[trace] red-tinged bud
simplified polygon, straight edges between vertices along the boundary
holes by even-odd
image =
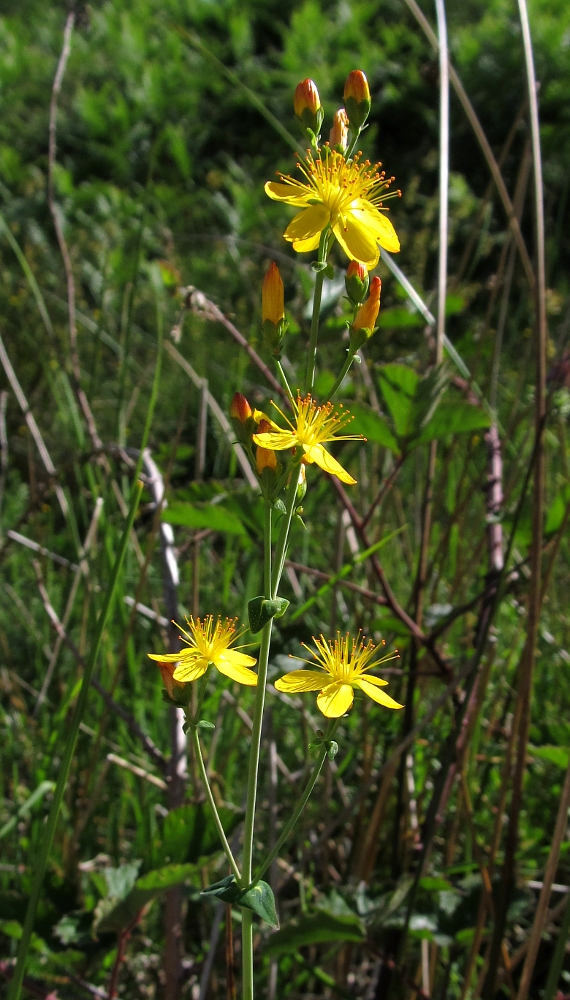
[[[303,136],[307,139],[316,147],[324,115],[318,91],[314,81],[307,78],[297,85],[294,95],[294,110],[300,126]]]
[[[358,261],[352,259],[347,269],[345,280],[345,286],[347,295],[349,299],[354,306],[360,305],[364,300],[367,294],[369,286],[369,277],[367,269],[365,265]]]
[[[338,152],[345,153],[348,145],[348,133],[349,121],[345,110],[342,108],[337,111],[333,118],[333,126],[330,132],[329,141],[330,147],[337,150]]]
[[[370,284],[370,293],[368,298],[359,308],[352,325],[350,332],[350,348],[353,354],[371,337],[374,332],[380,308],[381,282],[380,278],[375,275]]]
[[[284,287],[279,270],[275,262],[271,262],[265,276],[262,288],[262,321],[269,320],[276,326],[284,317]]]
[[[239,421],[240,424],[244,424],[247,420],[253,416],[253,412],[247,399],[241,393],[236,392],[233,397],[230,409],[230,415],[232,419]]]
[[[369,115],[371,106],[371,100],[369,87],[365,74],[359,70],[354,70],[349,75],[345,83],[344,94],[345,105],[349,120],[351,129],[354,131],[361,129]]]
[[[315,83],[312,79],[306,78],[298,84],[295,90],[293,99],[295,115],[302,120],[305,110],[309,111],[312,116],[316,116],[321,106],[319,93]]]
[[[277,466],[277,458],[275,452],[257,445],[256,452],[256,466],[258,474],[261,475],[266,468],[274,472]],[[262,419],[257,428],[256,434],[268,433],[273,429],[267,420]]]
[[[164,685],[170,699],[177,700],[176,696],[180,694],[185,689],[185,684],[174,680],[173,675],[176,668],[177,664],[169,661],[158,661],[157,666],[159,667]]]

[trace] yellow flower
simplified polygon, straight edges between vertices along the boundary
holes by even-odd
[[[287,175],[279,174],[280,182],[266,182],[265,191],[271,199],[296,206],[302,209],[293,219],[283,234],[297,252],[313,251],[318,247],[322,231],[329,225],[336,238],[349,258],[362,262],[370,269],[375,267],[380,256],[379,245],[390,252],[398,252],[400,248],[398,237],[391,223],[381,210],[387,197],[398,196],[400,192],[386,194],[392,179],[386,179],[384,172],[379,172],[380,164],[372,165],[367,161],[362,162],[359,154],[348,162],[341,153],[331,149],[323,159],[314,159],[310,152],[298,165],[306,180],[297,180]]]
[[[379,704],[392,709],[399,709],[404,707],[379,689],[386,686],[388,682],[368,673],[370,669],[386,661],[398,658],[397,651],[374,660],[377,647],[370,641],[366,644],[359,634],[356,639],[338,634],[334,642],[329,642],[322,636],[313,639],[317,652],[303,644],[314,660],[303,660],[311,665],[315,660],[321,670],[304,669],[292,671],[275,682],[276,689],[289,694],[310,691],[319,691],[317,702],[318,708],[328,718],[339,718],[351,708],[354,698],[354,689],[358,688]]]
[[[338,440],[363,440],[362,435],[341,435],[337,433],[351,419],[347,410],[339,414],[334,412],[333,404],[329,402],[321,406],[317,405],[309,394],[304,399],[299,396],[293,402],[295,423],[291,422],[274,402],[273,405],[288,424],[288,428],[281,428],[262,413],[256,412],[256,418],[266,420],[272,430],[259,432],[253,435],[254,443],[263,448],[278,451],[299,447],[303,449],[305,463],[315,463],[323,470],[338,477],[343,483],[352,484],[356,482],[323,446],[323,443]]]
[[[255,665],[256,659],[243,653],[237,648],[230,648],[232,644],[239,636],[236,632],[235,623],[237,619],[226,619],[224,623],[219,616],[216,622],[211,614],[202,619],[192,617],[185,619],[191,631],[187,632],[179,626],[188,645],[177,653],[156,655],[148,654],[151,659],[164,663],[168,662],[177,663],[172,680],[185,683],[195,681],[205,674],[210,664],[214,665],[219,672],[241,684],[252,686],[257,685],[257,675],[249,667]]]
[[[260,476],[265,468],[269,468],[273,473],[277,467],[277,459],[274,451],[258,446],[256,449],[256,467],[257,471]],[[266,433],[271,429],[271,425],[268,420],[264,419],[259,423],[258,433]]]

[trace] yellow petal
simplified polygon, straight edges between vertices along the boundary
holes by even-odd
[[[191,682],[195,681],[204,675],[208,668],[208,662],[204,657],[197,660],[195,658],[190,662],[181,661],[173,673],[173,680],[181,682]]]
[[[322,690],[317,699],[317,705],[321,712],[328,718],[338,718],[345,714],[351,707],[354,697],[353,686],[336,681],[329,684]]]
[[[161,662],[179,662],[184,658],[182,650],[181,652],[173,654],[163,654],[159,655],[155,654],[147,654],[147,656],[153,660]]]
[[[364,679],[368,682],[376,686],[387,686],[389,682],[383,679],[370,674],[366,672]]]
[[[327,674],[323,671],[317,671],[302,669],[292,671],[277,680],[274,685],[276,689],[282,692],[295,693],[310,691],[322,690],[324,686],[330,683]]]
[[[369,679],[360,678],[354,681],[355,685],[359,687],[366,695],[379,704],[392,709],[400,709],[404,707],[384,692],[380,690],[371,683]]]
[[[273,433],[267,432],[253,435],[253,442],[261,447],[271,450],[284,450],[296,446],[297,442],[297,438],[292,432],[285,430],[280,430]]]
[[[233,680],[243,685],[254,686],[257,684],[257,675],[246,667],[234,662],[231,662],[227,655],[230,651],[226,651],[225,655],[218,658],[215,665],[219,672]]]
[[[353,208],[351,211],[352,216],[366,228],[372,232],[379,245],[390,252],[399,252],[400,248],[400,243],[394,227],[388,217],[378,211],[366,207],[361,209]]]
[[[222,655],[225,660],[229,660],[235,664],[247,667],[254,666],[257,662],[256,658],[244,653],[237,649],[228,648]]]
[[[283,234],[285,239],[291,242],[304,241],[311,239],[320,234],[323,229],[328,223],[330,216],[329,210],[323,204],[316,204],[308,207],[296,214]]]
[[[272,200],[281,201],[290,204],[299,206],[306,205],[309,198],[314,197],[314,192],[303,185],[294,183],[288,184],[276,182],[267,182],[265,185],[265,192]]]
[[[333,227],[334,235],[349,258],[359,261],[367,266],[370,271],[375,267],[379,259],[379,251],[374,233],[359,221],[354,218],[354,214],[350,213],[338,220]]]
[[[292,245],[294,250],[297,252],[306,252],[313,251],[318,248],[320,240],[320,232],[313,237],[303,240],[294,240]]]
[[[340,481],[350,485],[356,484],[356,480],[352,477],[322,445],[314,445],[309,447],[305,445],[304,450],[306,457],[310,463],[315,463],[326,472],[337,477]]]

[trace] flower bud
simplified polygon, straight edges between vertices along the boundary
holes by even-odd
[[[370,293],[368,298],[359,308],[352,325],[350,332],[350,349],[353,354],[371,337],[374,332],[380,308],[381,282],[380,278],[375,275],[370,284]]]
[[[296,497],[296,503],[302,503],[306,494],[307,488],[306,475],[306,471],[305,464],[301,463],[299,470],[299,474]]]
[[[262,330],[266,344],[276,357],[280,357],[282,340],[287,330],[288,325],[285,321],[284,314],[284,288],[278,266],[272,261],[263,281],[262,292]]]
[[[346,152],[348,141],[348,133],[349,121],[345,110],[342,108],[337,111],[333,118],[333,126],[330,132],[329,141],[330,147],[342,153]]]
[[[365,265],[358,261],[352,260],[348,266],[345,278],[345,286],[347,295],[351,303],[355,306],[360,305],[365,298],[369,287],[369,277],[367,269]]]
[[[300,124],[303,135],[310,139],[318,138],[324,115],[317,87],[313,81],[307,78],[299,83],[295,90],[293,102],[295,114]]]
[[[359,130],[364,124],[370,112],[371,104],[370,92],[367,80],[365,74],[359,70],[354,70],[349,75],[345,83],[344,94],[345,105],[349,120],[351,129],[355,131]]]
[[[271,262],[265,276],[262,288],[262,321],[269,320],[276,326],[284,316],[284,287],[279,270],[275,262]]]
[[[261,475],[266,468],[274,472],[277,466],[277,457],[273,450],[257,446],[256,449],[256,466],[258,474]],[[273,429],[267,420],[262,419],[257,428],[257,434],[267,433]]]
[[[233,397],[230,409],[230,414],[231,418],[238,421],[243,425],[253,414],[251,407],[247,399],[241,393],[236,392]]]
[[[242,444],[249,445],[256,426],[251,407],[247,399],[241,393],[236,392],[233,397],[230,407],[230,415],[231,421],[236,437]]]
[[[167,661],[158,661],[157,666],[159,667],[164,685],[169,698],[178,702],[181,692],[185,689],[186,685],[173,679],[173,674],[178,664]]]

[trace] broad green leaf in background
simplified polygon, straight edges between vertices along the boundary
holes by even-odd
[[[350,425],[350,432],[363,435],[368,441],[377,443],[391,450],[398,455],[400,451],[400,447],[386,419],[369,408],[361,404],[350,403],[350,413],[353,419]]]
[[[245,530],[239,518],[234,512],[227,509],[220,504],[203,506],[199,507],[183,501],[174,501],[162,512],[162,520],[168,523],[198,529],[210,529],[215,531],[237,535],[245,535]]]
[[[361,943],[365,937],[362,923],[356,915],[335,915],[323,910],[319,910],[313,913],[301,916],[298,920],[289,924],[269,938],[265,947],[265,952],[271,955],[294,954],[297,949],[304,946],[320,943],[343,942],[350,942]]]
[[[566,484],[556,496],[547,513],[545,527],[545,533],[547,536],[556,533],[562,525],[566,509],[570,501],[570,484]]]
[[[99,902],[96,908],[93,929],[94,933],[118,932],[126,927],[133,921],[144,906],[170,889],[193,877],[195,884],[199,884],[198,871],[195,865],[186,864],[184,865],[170,865],[150,872],[135,881],[129,890],[120,897],[110,894]],[[120,872],[121,868],[109,871]],[[133,866],[124,865],[123,869]]]
[[[554,764],[562,769],[567,770],[570,760],[570,748],[551,745],[546,745],[539,747],[530,746],[529,749],[532,756],[541,760]]]
[[[417,441],[418,444],[443,438],[449,435],[459,433],[485,429],[489,427],[491,422],[489,417],[485,410],[461,399],[455,401],[447,400],[440,403],[432,417],[424,427]]]
[[[448,378],[445,366],[441,365],[433,368],[422,379],[411,367],[397,364],[390,364],[382,366],[378,375],[381,391],[393,422],[400,445],[411,442],[420,436],[423,429],[433,416],[447,386]]]
[[[197,805],[187,804],[171,810],[165,818],[162,826],[161,837],[155,841],[153,852],[153,862],[156,867],[176,863],[193,863],[221,849],[218,833],[211,812],[201,804]],[[219,807],[218,812],[227,835],[230,836],[243,817],[241,812],[224,807]]]

